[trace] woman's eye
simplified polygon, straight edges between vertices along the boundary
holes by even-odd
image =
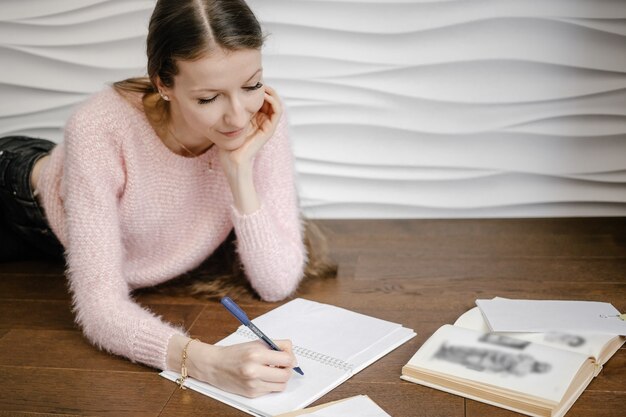
[[[198,103],[201,104],[206,104],[214,102],[216,100],[218,96],[214,96],[214,97],[207,99],[198,99]]]
[[[254,86],[246,87],[243,88],[248,91],[252,91],[260,89],[264,85],[260,82],[257,82]]]

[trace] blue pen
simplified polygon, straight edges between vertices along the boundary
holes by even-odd
[[[228,297],[222,297],[221,302],[227,310],[237,318],[241,323],[247,327],[262,340],[272,349],[276,351],[281,351],[281,349],[267,336],[251,322],[245,313],[233,300]],[[294,372],[295,371],[301,375],[304,375],[303,371],[298,367],[294,367]]]

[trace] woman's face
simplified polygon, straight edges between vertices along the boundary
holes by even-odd
[[[253,49],[246,49],[235,51],[226,51],[218,49],[195,61],[177,61],[178,73],[174,78],[173,88],[162,87],[162,92],[170,98],[172,117],[172,129],[178,140],[190,148],[202,149],[213,143],[220,148],[227,150],[237,149],[244,143],[247,133],[251,127],[251,119],[264,103],[264,88],[262,82],[261,51]]]

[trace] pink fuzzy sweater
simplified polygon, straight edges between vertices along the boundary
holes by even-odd
[[[87,100],[70,118],[65,129],[65,140],[54,149],[37,185],[47,217],[54,232],[66,249],[69,279],[77,321],[90,341],[105,350],[160,369],[165,369],[167,348],[170,337],[185,331],[165,322],[135,302],[130,296],[131,290],[161,283],[196,267],[214,251],[234,227],[237,238],[237,246],[248,280],[263,299],[273,301],[289,296],[296,288],[302,275],[306,254],[303,244],[299,210],[294,182],[294,162],[283,116],[275,134],[255,158],[255,184],[262,207],[250,215],[241,215],[232,205],[232,194],[221,168],[216,146],[197,158],[187,158],[171,152],[158,138],[143,112],[135,108],[110,87]]]

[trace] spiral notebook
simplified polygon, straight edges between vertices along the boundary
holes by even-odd
[[[399,324],[383,320],[334,306],[298,298],[252,320],[265,334],[274,339],[290,339],[300,367],[304,372],[304,377],[294,372],[284,392],[270,394],[252,399],[226,392],[189,377],[185,384],[189,388],[223,402],[252,415],[267,417],[303,408],[324,395],[363,369],[415,336],[415,332]],[[240,326],[234,333],[217,343],[217,345],[230,345],[258,339],[246,327]],[[178,372],[164,371],[160,375],[174,382],[179,376]]]

